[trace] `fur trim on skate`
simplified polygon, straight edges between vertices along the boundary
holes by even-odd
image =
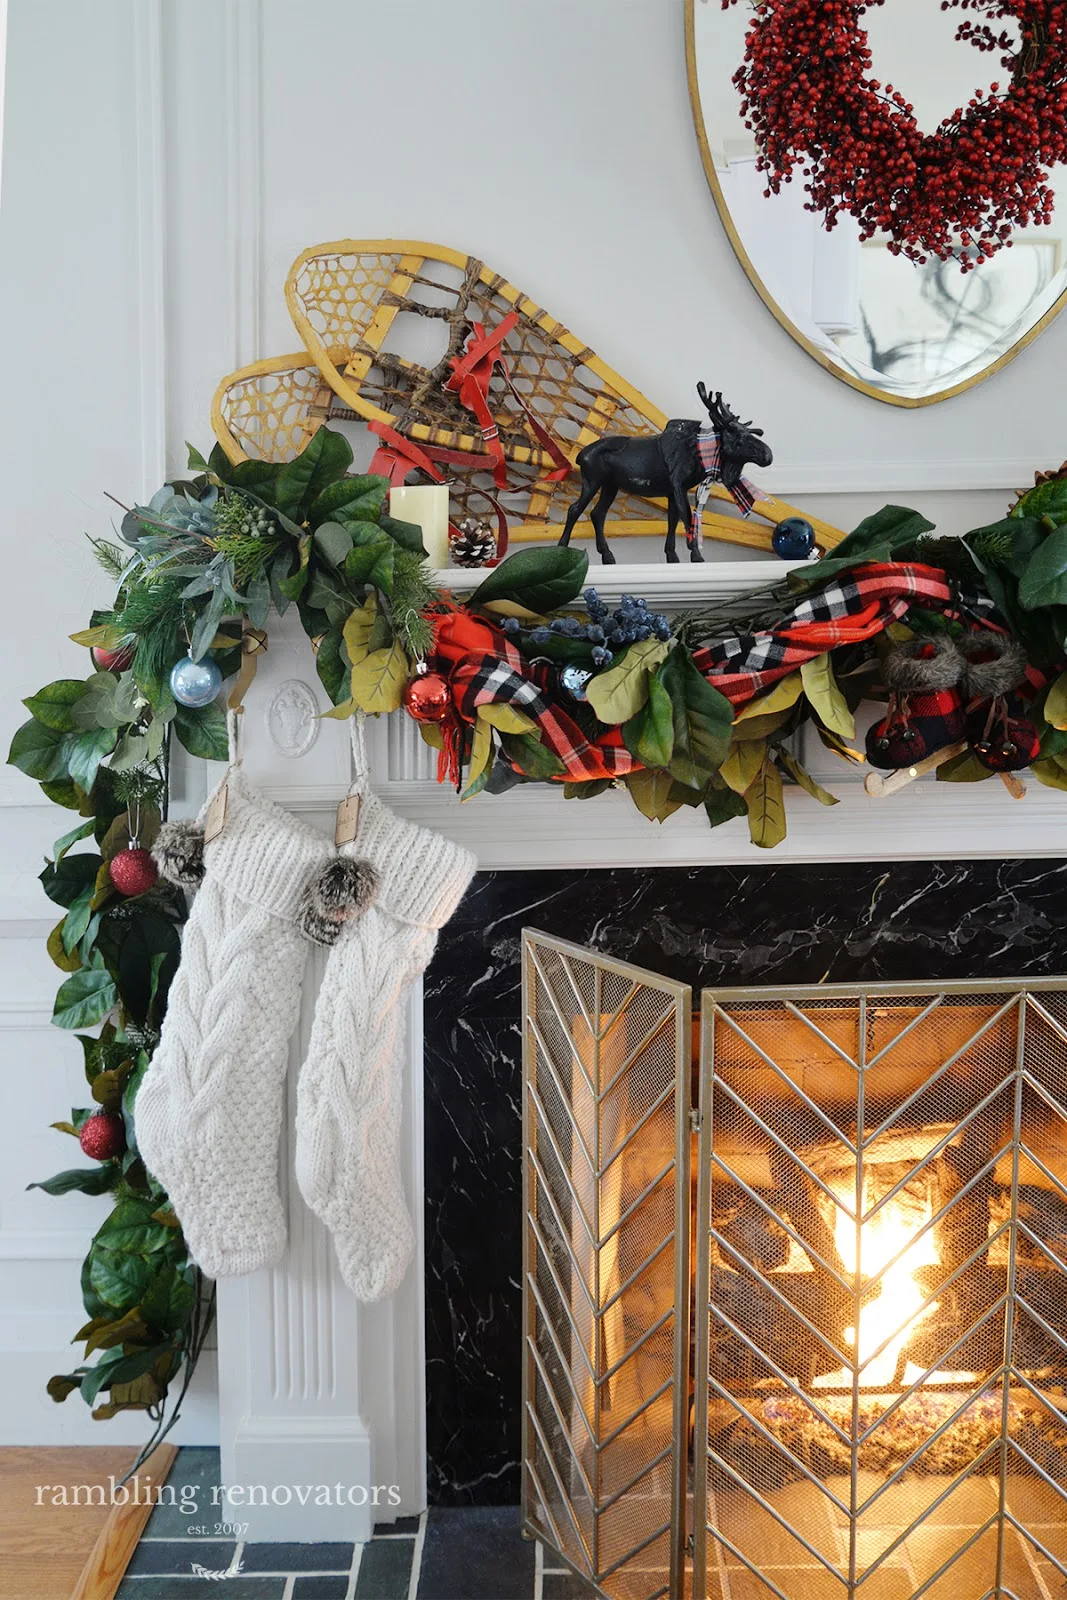
[[[885,667],[886,682],[899,693],[946,690],[959,683],[964,669],[964,661],[954,643],[946,637],[928,639],[916,639],[894,646],[886,658]]]
[[[1026,656],[1020,645],[1008,636],[989,632],[979,635],[973,635],[963,641],[961,646],[965,661],[963,688],[966,699],[989,699],[1007,694],[1024,681],[1027,665]]]

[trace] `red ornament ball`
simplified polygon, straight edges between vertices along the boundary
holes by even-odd
[[[451,703],[450,688],[445,678],[437,672],[427,672],[412,679],[404,690],[403,704],[406,711],[416,722],[429,723],[441,722],[447,716]]]
[[[80,1129],[79,1140],[82,1151],[91,1158],[100,1161],[110,1160],[122,1154],[126,1148],[125,1126],[122,1117],[116,1113],[101,1111],[90,1116]]]
[[[111,671],[122,672],[132,663],[134,652],[134,645],[126,645],[114,650],[110,650],[97,646],[90,649],[90,655],[94,665],[98,671]]]
[[[117,891],[127,897],[139,895],[152,888],[158,880],[158,870],[151,854],[147,849],[137,847],[120,851],[110,862],[109,873],[112,884]]]

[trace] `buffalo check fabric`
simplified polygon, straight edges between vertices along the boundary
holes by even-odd
[[[861,642],[878,634],[893,621],[902,619],[913,605],[956,615],[962,611],[979,620],[987,620],[993,603],[961,585],[951,585],[943,570],[920,564],[872,563],[857,567],[829,582],[823,589],[802,599],[775,629],[726,637],[693,652],[698,669],[736,706],[740,706],[811,659],[840,646]]]
[[[714,428],[700,430],[697,439],[697,451],[705,475],[698,487],[691,528],[691,537],[700,540],[703,511],[710,494],[711,484],[723,482],[720,439]],[[744,517],[748,517],[757,501],[770,498],[753,483],[742,477],[733,486],[727,485],[728,491]]]

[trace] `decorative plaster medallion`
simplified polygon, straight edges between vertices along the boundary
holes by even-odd
[[[310,749],[319,733],[319,706],[313,691],[304,680],[292,679],[285,681],[277,688],[268,706],[265,717],[268,734],[277,751],[284,757],[294,759],[302,756]]]

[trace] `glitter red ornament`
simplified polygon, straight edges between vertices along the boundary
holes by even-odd
[[[116,854],[110,862],[109,874],[113,887],[124,896],[131,897],[144,893],[155,885],[158,879],[158,870],[151,854],[146,848],[132,847]]]
[[[869,0],[780,0],[757,8],[746,36],[744,61],[732,79],[740,92],[745,126],[753,131],[769,195],[799,171],[805,176],[806,210],[823,214],[830,229],[842,213],[856,217],[864,240],[886,234],[889,252],[917,261],[955,258],[965,273],[1010,244],[1013,230],[1050,222],[1055,201],[1048,170],[1067,159],[1067,60],[1063,46],[1067,7],[1059,0],[941,0],[941,8],[975,12],[989,20],[960,22],[955,37],[984,53],[999,51],[1005,81],[980,90],[928,135],[919,130],[912,104],[895,88],[870,76],[872,58],[864,22]],[[1018,28],[1018,47],[1001,25],[1007,20]]]
[[[126,1148],[126,1139],[123,1118],[116,1113],[102,1111],[94,1114],[87,1119],[79,1132],[79,1141],[82,1151],[91,1158],[100,1161],[110,1160],[122,1154]]]
[[[408,683],[403,696],[403,706],[410,716],[419,723],[437,723],[443,721],[448,714],[451,704],[451,693],[447,680],[439,673],[423,670]]]

